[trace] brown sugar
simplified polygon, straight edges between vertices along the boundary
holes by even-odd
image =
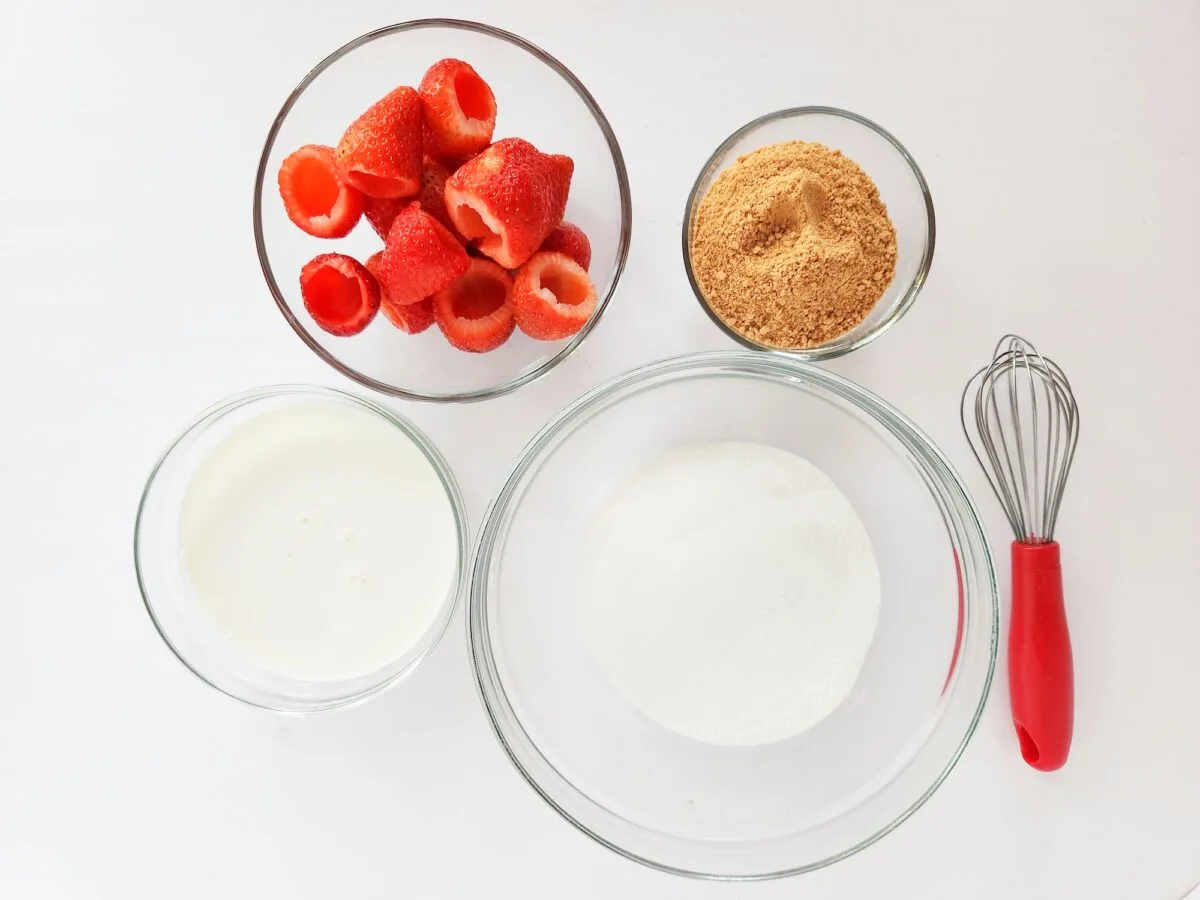
[[[897,253],[896,233],[875,184],[858,165],[838,151],[817,143],[794,141],[767,145],[744,156],[717,177],[697,208],[689,242],[694,276],[711,310],[733,330],[758,343],[781,349],[799,349],[825,343],[853,329],[866,318],[894,278]]]

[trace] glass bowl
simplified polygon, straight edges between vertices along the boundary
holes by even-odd
[[[561,62],[519,36],[478,23],[443,18],[400,23],[359,36],[324,59],[292,91],[270,127],[256,174],[253,215],[257,253],[268,288],[289,326],[321,359],[361,385],[392,396],[431,401],[472,401],[502,395],[544,374],[578,348],[596,324],[613,295],[627,258],[631,229],[630,190],[623,156],[611,127],[591,94]],[[590,272],[597,289],[598,307],[585,327],[568,341],[540,342],[518,333],[499,349],[483,354],[467,354],[450,347],[435,326],[416,336],[401,332],[380,315],[360,335],[336,338],[318,328],[304,308],[297,279],[304,264],[319,253],[341,252],[363,261],[383,245],[365,219],[345,238],[330,240],[308,236],[289,221],[276,188],[276,175],[286,155],[308,143],[335,145],[352,119],[399,84],[417,85],[428,65],[446,56],[465,59],[491,84],[498,104],[496,137],[520,136],[548,153],[568,154],[576,162],[565,219],[578,225],[589,235],[593,253]]]
[[[471,579],[468,619],[470,650],[482,699],[499,741],[524,778],[562,816],[598,842],[638,862],[673,873],[725,880],[760,879],[806,872],[846,857],[886,835],[920,807],[954,767],[980,718],[993,676],[999,632],[995,576],[982,525],[960,479],[941,452],[902,414],[861,387],[807,364],[776,355],[740,351],[679,357],[641,367],[593,390],[560,413],[529,444],[485,517]],[[846,702],[817,726],[788,740],[751,747],[720,747],[682,737],[641,714],[614,689],[592,658],[575,622],[573,581],[586,527],[598,504],[631,474],[673,447],[713,440],[753,441],[801,454],[828,474],[852,502],[869,533],[879,565],[882,591],[879,625],[858,681]]]
[[[225,399],[202,413],[166,450],[149,475],[137,512],[134,539],[134,561],[143,602],[158,632],[175,656],[200,679],[223,693],[257,707],[288,713],[312,713],[352,705],[402,680],[418,666],[434,648],[445,631],[467,579],[469,538],[465,508],[456,482],[444,458],[425,435],[403,417],[364,398],[331,389],[296,384],[258,388]],[[194,601],[180,564],[180,515],[186,490],[199,463],[232,429],[264,413],[312,401],[350,407],[382,420],[402,433],[430,463],[445,490],[453,515],[457,536],[457,556],[451,586],[422,636],[401,654],[368,674],[339,680],[302,680],[266,670],[242,654]]]
[[[935,243],[935,216],[930,190],[915,160],[894,136],[873,122],[854,113],[830,107],[808,106],[777,111],[753,120],[730,135],[707,160],[689,194],[684,214],[682,237],[684,263],[689,282],[703,309],[718,327],[743,346],[811,360],[831,359],[867,345],[890,327],[911,307],[929,274]],[[896,273],[887,290],[864,321],[851,330],[823,344],[799,349],[781,349],[757,342],[730,327],[710,308],[693,270],[690,245],[695,213],[716,178],[744,155],[767,145],[788,141],[817,142],[841,151],[869,175],[877,186],[896,230],[897,248]]]

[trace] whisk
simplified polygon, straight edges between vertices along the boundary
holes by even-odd
[[[1074,696],[1072,652],[1063,601],[1060,550],[1053,534],[1078,437],[1079,416],[1075,398],[1063,371],[1020,336],[1007,335],[998,342],[992,361],[969,380],[961,397],[960,416],[966,437],[1016,535],[1011,547],[1012,591],[1008,652],[1011,713],[1023,758],[1035,769],[1051,772],[1065,764],[1072,739]]]

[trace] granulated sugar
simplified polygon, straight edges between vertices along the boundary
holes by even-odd
[[[803,458],[780,449],[751,443],[723,442],[674,449],[622,485],[602,506],[592,524],[581,572],[577,613],[586,643],[603,671],[633,705],[671,731],[715,745],[746,746],[782,740],[812,727],[832,713],[852,690],[874,636],[880,607],[880,578],[868,534],[847,498],[825,474]]]

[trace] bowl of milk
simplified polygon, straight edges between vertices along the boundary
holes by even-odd
[[[293,713],[317,712],[353,704],[403,679],[429,654],[444,633],[462,589],[467,565],[467,526],[462,498],[450,469],[430,440],[403,416],[365,399],[335,390],[308,386],[273,386],[238,394],[208,409],[173,442],[151,472],[139,506],[135,532],[135,562],[141,595],[158,631],[179,660],[206,683],[228,695],[258,707]]]

